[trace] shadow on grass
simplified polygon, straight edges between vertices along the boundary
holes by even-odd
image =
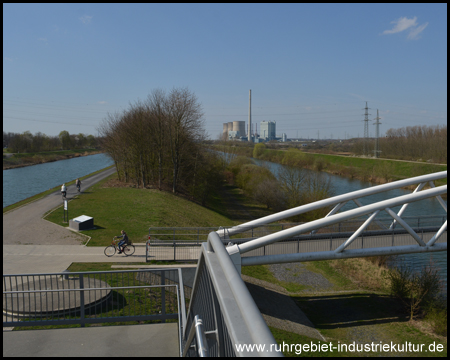
[[[280,322],[288,321],[290,322],[289,331],[316,339],[323,340],[323,339],[314,327],[313,323],[308,318],[290,296],[274,291],[258,285],[247,282],[245,283],[258,308],[262,314],[276,319],[266,319],[269,326],[280,327]]]
[[[94,228],[86,230],[87,231],[93,231],[98,230],[105,229],[107,228],[97,225],[99,224],[94,224]]]
[[[409,318],[405,315],[402,305],[394,298],[390,296],[371,293],[363,294],[357,294],[347,293],[349,294],[329,295],[301,296],[294,296],[292,297],[315,325],[317,327],[321,329],[331,329],[352,327],[364,325],[373,325],[398,322],[407,322]]]

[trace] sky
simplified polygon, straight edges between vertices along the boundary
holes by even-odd
[[[277,136],[286,133],[289,138],[345,139],[364,135],[365,106],[368,102],[369,136],[375,136],[375,120],[378,110],[381,136],[389,129],[420,125],[447,125],[447,4],[3,4],[3,131],[19,133],[26,131],[54,136],[66,129],[71,135],[80,133],[98,135],[101,124],[109,113],[122,112],[138,101],[144,101],[153,90],[160,89],[168,92],[174,88],[187,88],[195,94],[203,110],[204,127],[210,139],[217,139],[223,131],[223,122],[248,121],[250,89],[252,94],[252,124],[256,123],[259,131],[261,121],[275,121]]]

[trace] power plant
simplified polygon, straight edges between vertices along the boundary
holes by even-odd
[[[235,121],[223,123],[223,131],[222,140],[240,141],[248,141],[254,143],[273,141],[279,141],[283,142],[294,141],[300,142],[297,129],[297,139],[288,139],[287,134],[276,135],[276,121],[261,121],[259,131],[256,123],[252,124],[251,103],[251,90],[250,88],[249,96],[248,124],[244,121]],[[369,136],[368,124],[369,120],[368,106],[366,101],[364,120],[363,154],[367,155],[369,154],[368,146]],[[376,131],[374,157],[379,157],[381,151],[379,148],[379,132],[380,118],[377,111],[377,116],[375,119]],[[318,141],[320,138],[320,134],[318,130],[317,137]],[[301,146],[307,146],[304,142]],[[333,134],[331,134],[331,141],[333,138]],[[312,143],[316,142],[312,139]]]

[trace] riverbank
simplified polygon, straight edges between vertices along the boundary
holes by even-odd
[[[77,150],[67,150],[46,152],[34,153],[3,153],[3,170],[23,167],[50,162],[84,156],[92,155],[96,154],[103,153],[103,151],[96,149],[81,149]]]
[[[382,184],[393,181],[436,172],[447,170],[447,165],[415,162],[398,160],[379,159],[366,157],[346,156],[303,152],[299,149],[293,148],[286,150],[269,149],[265,144],[261,143],[251,147],[238,146],[238,147],[220,145],[211,147],[215,150],[229,153],[241,156],[252,157],[256,159],[268,161],[295,167],[300,167],[316,171],[323,171],[336,175],[368,182],[375,184]],[[446,180],[436,181],[436,186],[447,184]]]

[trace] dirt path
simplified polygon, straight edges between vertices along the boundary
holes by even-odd
[[[230,190],[229,188],[225,189],[222,188],[220,194],[222,198],[223,206],[227,211],[229,219],[240,221],[247,221],[254,220],[254,218],[246,208],[246,207],[241,204],[235,196]]]

